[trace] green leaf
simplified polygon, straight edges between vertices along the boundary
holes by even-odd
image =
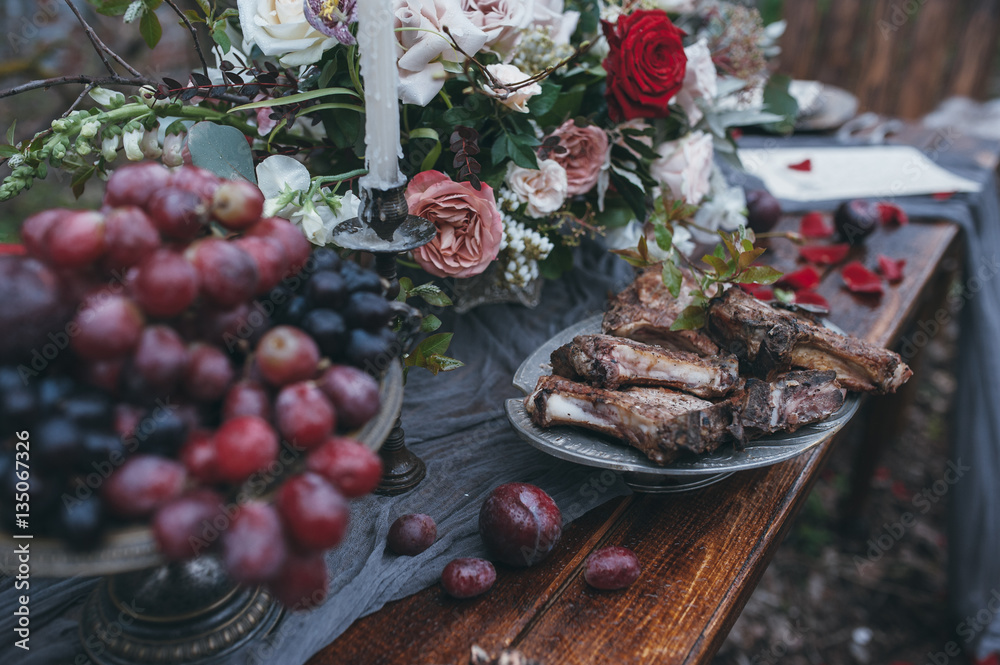
[[[335,109],[341,109],[353,111],[359,114],[364,114],[365,110],[363,106],[352,104],[335,102],[329,103],[320,104],[308,107],[299,112],[297,118],[313,112]]]
[[[71,181],[71,189],[75,197],[78,198],[83,194],[86,183],[95,172],[95,166],[86,166],[75,172]]]
[[[427,359],[431,356],[443,354],[447,351],[454,333],[438,333],[425,339],[406,356],[404,363],[407,366],[425,367]]]
[[[795,297],[794,291],[776,288],[772,291],[776,300],[785,304],[790,304],[794,303]]]
[[[440,319],[432,314],[428,314],[423,317],[420,326],[420,331],[426,333],[436,331],[442,324]]]
[[[396,300],[400,302],[405,302],[408,297],[413,287],[412,279],[408,277],[400,277],[399,282],[400,290]]]
[[[706,323],[706,311],[702,306],[692,305],[685,308],[670,327],[671,331],[684,330],[690,330],[704,327]]]
[[[739,252],[736,248],[732,239],[729,234],[720,231],[719,236],[721,237],[726,249],[729,253],[729,257],[734,260],[738,258]]]
[[[763,98],[764,110],[783,116],[783,121],[768,124],[763,127],[767,130],[783,134],[792,133],[798,112],[798,104],[794,97],[790,94],[789,89],[791,78],[786,75],[772,75],[765,86]]]
[[[327,96],[339,94],[344,94],[359,98],[357,93],[347,88],[337,87],[332,88],[324,88],[306,92],[294,94],[278,98],[259,101],[241,105],[230,109],[230,112],[277,106],[298,103]]]
[[[432,170],[436,162],[440,156],[443,150],[442,142],[436,141],[434,145],[425,157],[421,163],[421,171],[425,171]]]
[[[783,273],[769,266],[750,266],[736,279],[736,283],[745,284],[772,284],[782,277]]]
[[[540,125],[557,125],[562,123],[566,118],[578,116],[587,88],[582,84],[577,84],[566,90],[562,90],[555,100],[551,108],[543,115],[533,109],[534,100],[528,104]]]
[[[491,150],[491,161],[494,166],[501,164],[504,160],[508,158],[508,146],[510,145],[506,133],[501,133],[495,142]]]
[[[663,264],[662,275],[662,279],[668,290],[674,298],[678,299],[683,280],[683,275],[679,269],[674,263],[668,261]]]
[[[464,366],[464,363],[456,359],[438,354],[433,354],[427,358],[423,367],[436,376],[439,372],[445,372],[454,370]]]
[[[508,153],[516,165],[529,169],[538,169],[537,157],[534,149],[538,142],[534,136],[529,136],[507,133],[508,143]]]
[[[638,221],[643,222],[648,212],[646,202],[645,192],[642,188],[638,187],[629,179],[612,169],[610,173],[610,180],[621,196],[631,209]]]
[[[415,129],[409,132],[409,137],[411,140],[421,138],[439,141],[440,137],[438,133],[435,129],[427,127]]]
[[[726,261],[715,256],[706,254],[702,258],[703,262],[704,262],[711,266],[717,276],[722,276],[728,271],[729,267]]]
[[[221,178],[228,179],[244,179],[256,184],[255,170],[250,146],[242,132],[235,128],[204,121],[195,124],[189,129],[187,143],[194,165],[208,170]]]
[[[159,20],[155,13],[148,9],[144,11],[140,20],[140,33],[147,45],[150,49],[155,48],[162,36],[162,28]]]
[[[648,267],[650,264],[648,260],[642,258],[636,250],[630,249],[624,249],[620,250],[610,250],[612,253],[617,255],[632,266],[641,268]]]
[[[438,287],[430,282],[413,288],[408,291],[409,296],[418,296],[430,305],[443,307],[453,305],[452,300]]]
[[[749,251],[745,251],[740,254],[736,270],[741,271],[745,270],[751,266],[755,260],[761,256],[765,252],[765,248],[758,248],[754,249],[751,242]]]
[[[658,247],[665,252],[670,252],[672,247],[672,234],[670,229],[664,224],[654,224],[654,234]]]
[[[196,0],[198,5],[205,14],[207,16],[211,15],[212,11],[211,6],[207,0]]]
[[[213,39],[219,46],[222,49],[223,53],[228,53],[232,46],[231,40],[227,34],[225,21],[216,22],[211,34]]]
[[[21,153],[14,147],[10,145],[0,145],[0,157],[9,158]]]
[[[557,84],[547,81],[541,83],[542,92],[529,100],[528,104],[529,112],[537,118],[545,115],[552,109],[558,99],[562,87]]]
[[[119,16],[124,14],[131,3],[132,5],[132,0],[88,0],[88,3],[100,14],[108,16]]]
[[[6,139],[9,144],[13,145],[14,141],[16,124],[17,124],[16,118],[11,124],[6,134]]]

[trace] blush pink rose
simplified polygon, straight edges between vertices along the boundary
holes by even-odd
[[[567,194],[571,196],[588,192],[597,184],[601,171],[607,162],[609,151],[609,141],[606,133],[596,125],[578,126],[572,118],[551,133],[560,139],[559,145],[565,148],[566,152],[552,153],[550,157],[563,166],[567,177]]]
[[[405,195],[410,213],[428,219],[436,225],[438,233],[432,241],[414,251],[414,258],[425,271],[438,277],[466,278],[482,273],[497,256],[503,233],[503,225],[492,188],[483,183],[479,192],[468,182],[456,182],[440,171],[426,171],[416,175],[410,182]]]

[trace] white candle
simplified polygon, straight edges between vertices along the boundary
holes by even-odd
[[[388,189],[404,185],[405,179],[398,166],[398,158],[402,156],[399,131],[398,82],[398,71],[396,61],[396,42],[394,31],[393,0],[358,0],[358,46],[360,57],[360,71],[364,81],[366,117],[366,163],[370,173],[362,181],[362,185],[372,189]]]

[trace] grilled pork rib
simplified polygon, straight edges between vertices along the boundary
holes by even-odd
[[[650,386],[674,388],[705,398],[721,397],[732,391],[739,381],[737,359],[733,356],[705,358],[689,352],[673,351],[624,338],[605,335],[582,335],[576,337],[571,344],[558,348],[552,355],[553,373],[575,380],[583,380],[596,386],[611,389],[627,386]]]
[[[743,391],[744,396],[740,408],[740,422],[748,439],[781,431],[793,432],[804,425],[821,421],[837,412],[843,405],[847,391],[839,385],[835,371],[793,371],[779,376],[771,383],[752,378],[747,381]]]
[[[746,368],[760,376],[768,376],[795,367],[818,370],[834,370],[840,384],[849,390],[883,394],[895,392],[913,373],[896,353],[851,337],[847,337],[772,307],[737,288],[731,288],[710,303],[707,319],[709,332],[718,343],[735,354]]]
[[[716,404],[687,394],[656,388],[631,388],[619,391],[608,390],[574,382],[559,376],[541,376],[534,391],[525,399],[525,407],[535,424],[544,428],[560,425],[576,425],[623,440],[641,451],[656,463],[665,464],[675,459],[684,452],[701,453],[712,451],[731,438],[729,428],[733,425],[735,401],[730,399]]]
[[[674,350],[691,352],[706,356],[715,355],[718,351],[716,344],[701,331],[689,330],[670,331],[670,327],[685,308],[691,304],[691,291],[697,286],[693,278],[685,271],[679,298],[674,298],[663,283],[660,267],[653,267],[638,276],[634,282],[611,300],[602,325],[603,332],[615,336],[624,337]]]

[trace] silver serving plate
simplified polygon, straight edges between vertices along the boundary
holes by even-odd
[[[527,413],[522,399],[506,400],[506,410],[509,421],[520,436],[533,446],[555,457],[589,466],[621,472],[625,483],[635,491],[650,493],[669,493],[693,490],[718,482],[738,471],[768,466],[796,457],[831,437],[846,425],[858,409],[861,399],[855,394],[849,393],[842,408],[824,421],[803,427],[793,433],[783,433],[751,441],[743,451],[737,451],[729,444],[714,452],[673,462],[664,466],[657,465],[636,449],[594,432],[579,428],[566,426],[543,429],[533,423]],[[569,342],[577,335],[601,333],[602,315],[595,315],[562,331],[543,344],[525,360],[514,375],[513,384],[527,395],[533,390],[539,377],[552,373],[549,358],[552,351]]]

